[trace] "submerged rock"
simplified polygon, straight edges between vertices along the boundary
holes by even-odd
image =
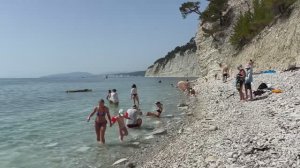
[[[127,162],[129,163],[126,163],[125,168],[135,168],[136,167],[135,163],[131,162]]]
[[[164,128],[160,128],[156,130],[151,133],[153,135],[160,135],[168,133],[166,132],[168,131]]]
[[[176,106],[178,107],[187,107],[188,105],[184,103],[181,103]]]
[[[149,135],[150,136],[147,136],[143,139],[147,140],[152,139],[155,137],[153,135]]]
[[[112,166],[117,165],[123,163],[129,160],[127,158],[123,158],[121,159],[120,159],[112,164],[114,165]]]

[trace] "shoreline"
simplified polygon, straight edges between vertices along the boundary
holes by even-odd
[[[128,163],[132,163],[139,167],[269,167],[295,167],[300,166],[300,142],[296,142],[300,137],[300,100],[300,71],[271,74],[264,74],[254,75],[254,82],[253,91],[257,88],[259,84],[263,82],[272,84],[274,88],[282,89],[283,93],[276,94],[274,93],[267,94],[263,97],[254,101],[244,102],[239,102],[238,94],[233,85],[232,79],[228,82],[224,84],[219,80],[216,81],[211,79],[207,82],[200,78],[195,81],[195,89],[197,93],[197,100],[188,102],[189,107],[183,120],[175,122],[172,120],[165,135],[154,136],[155,143],[151,143],[145,146],[141,146],[141,149],[128,158]],[[125,164],[118,166],[123,168]]]

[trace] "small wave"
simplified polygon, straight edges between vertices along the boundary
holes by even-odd
[[[45,147],[54,147],[58,145],[58,143],[52,143],[45,145]]]

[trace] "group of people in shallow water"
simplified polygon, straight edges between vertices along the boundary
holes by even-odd
[[[98,103],[98,104],[90,114],[88,115],[87,120],[88,121],[96,114],[95,122],[94,127],[95,125],[95,129],[97,140],[100,144],[104,144],[105,142],[105,133],[108,122],[109,122],[110,127],[114,125],[116,123],[118,123],[119,129],[119,135],[120,141],[123,141],[124,137],[128,135],[128,131],[127,128],[139,128],[142,124],[142,119],[138,116],[142,116],[142,112],[139,107],[139,98],[136,85],[134,84],[133,83],[131,90],[131,98],[133,101],[133,106],[126,111],[122,109],[119,110],[118,115],[114,116],[110,115],[109,109],[106,105],[105,107],[105,103],[104,99],[101,99]],[[113,104],[117,106],[119,104],[119,100],[118,95],[116,91],[118,90],[114,89],[113,89],[108,91],[108,94],[106,98],[109,102],[111,104]],[[160,116],[163,110],[163,104],[159,102],[154,103],[156,104],[157,110],[153,112],[147,112],[146,115],[147,116],[161,117]]]

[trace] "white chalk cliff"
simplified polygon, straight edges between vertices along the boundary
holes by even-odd
[[[232,29],[240,13],[248,10],[249,3],[251,7],[251,0],[229,0],[229,5],[233,12],[233,21],[229,27],[223,33],[225,34],[224,43],[220,45],[214,43],[212,37],[205,37],[202,28],[206,26],[205,24],[199,27],[195,40],[197,45],[197,55],[199,59],[200,72],[201,76],[212,76],[220,70],[218,63],[225,63],[233,69],[240,64],[245,65],[251,58],[255,63],[255,70],[257,71],[269,69],[282,70],[286,69],[292,65],[299,65],[300,63],[300,0],[299,0],[290,8],[293,8],[292,12],[288,18],[277,18],[272,24],[268,26],[248,44],[239,51],[236,50],[229,42],[230,35],[233,33]]]
[[[184,53],[184,55],[180,55],[179,53],[176,53],[175,57],[162,64],[158,63],[156,63],[151,67],[147,69],[146,74],[147,77],[157,77],[155,76],[164,77],[198,77],[199,75],[200,70],[199,68],[198,57],[197,57],[195,52],[189,51]]]
[[[220,71],[219,63],[225,63],[230,67],[235,70],[235,67],[240,64],[245,65],[251,58],[255,63],[255,71],[270,69],[281,70],[287,69],[290,65],[300,65],[300,0],[297,1],[291,8],[293,9],[289,17],[280,17],[275,19],[273,23],[268,26],[249,43],[243,47],[240,51],[236,50],[229,42],[230,37],[233,32],[233,28],[239,15],[252,7],[252,0],[228,0],[229,7],[227,11],[224,11],[224,14],[230,11],[232,20],[231,24],[222,32],[221,40],[217,42],[203,32],[202,28],[206,28],[210,26],[210,23],[200,25],[196,34],[195,40],[197,48],[196,52],[186,52],[183,57],[177,53],[175,57],[161,62],[157,62],[148,68],[146,72],[146,76],[173,76],[177,77],[184,76],[212,76]]]

